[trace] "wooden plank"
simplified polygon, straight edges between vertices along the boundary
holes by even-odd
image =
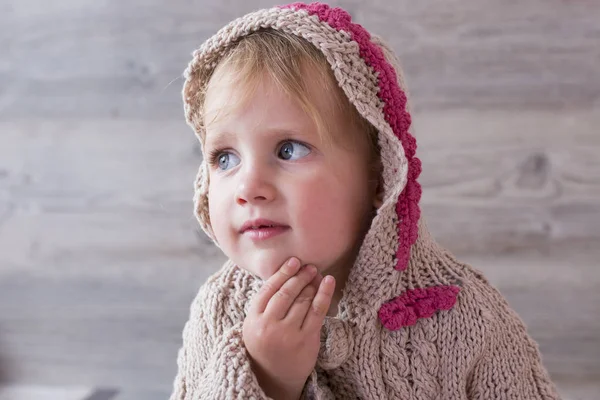
[[[91,281],[83,278],[68,278],[61,281],[47,278],[9,279],[5,277],[0,281],[1,297],[5,302],[10,295],[10,303],[4,302],[0,309],[0,323],[2,327],[2,343],[6,346],[1,350],[11,362],[12,376],[11,381],[58,385],[75,384],[94,386],[132,388],[145,388],[149,390],[161,390],[168,386],[174,375],[177,349],[181,344],[181,332],[189,311],[189,305],[200,282],[191,280],[180,285],[155,281],[145,284],[137,284],[125,281],[121,283],[100,278]]]
[[[32,277],[27,272],[15,273],[0,279],[0,353],[12,368],[12,382],[32,382],[56,385],[72,384],[124,388],[131,390],[141,387],[158,391],[168,388],[174,376],[176,352],[181,343],[181,333],[191,300],[204,275],[218,265],[214,260],[206,259],[203,264],[192,264],[172,270],[166,264],[162,267],[173,275],[198,275],[198,280],[182,279],[178,282],[157,277],[139,282],[117,277],[69,277],[52,279],[48,277]],[[483,271],[502,291],[527,324],[532,335],[540,344],[545,363],[557,381],[568,383],[575,379],[581,382],[595,382],[600,376],[600,324],[595,317],[600,306],[600,295],[596,289],[600,283],[597,263],[579,259],[574,262],[567,257],[553,258],[519,256],[500,258],[468,257],[464,259]],[[124,270],[132,267],[125,261],[120,264]]]
[[[205,246],[198,250],[198,240],[207,240],[202,234],[195,236],[198,226],[192,215],[192,183],[201,158],[191,131],[182,122],[104,121],[29,121],[0,123],[5,144],[0,151],[0,217],[0,247],[5,261],[20,267],[40,262],[47,266],[78,271],[82,257],[101,260],[130,258],[147,264],[144,254],[151,260],[169,259],[175,254],[180,258],[218,252]],[[439,112],[415,116],[415,130],[420,146],[418,152],[424,166],[421,182],[424,188],[423,207],[431,229],[441,243],[460,253],[513,251],[520,248],[534,248],[600,241],[600,138],[593,127],[600,123],[600,115],[584,112],[565,115],[548,113],[459,112]]]
[[[223,262],[223,255],[200,234],[191,210],[192,183],[200,158],[193,134],[182,121],[34,120],[0,122],[0,338],[0,368],[10,380],[63,385],[99,385],[164,391],[175,374],[175,357],[190,302],[201,282]],[[434,235],[477,267],[483,269],[527,322],[553,375],[565,383],[577,378],[587,381],[600,378],[598,321],[600,272],[597,267],[599,230],[598,195],[598,162],[600,114],[583,111],[566,113],[448,111],[415,115],[414,130],[420,144],[418,155],[423,159],[424,208]],[[543,222],[549,224],[549,232],[539,228]]]
[[[21,385],[1,386],[0,384],[0,400],[85,400],[92,392],[91,388],[79,387],[57,387],[37,385]]]
[[[168,398],[171,393],[169,389],[161,390],[128,389],[124,390],[112,388],[86,388],[67,386],[33,385],[34,384],[23,385],[0,385],[0,400],[138,400],[142,399],[147,400],[163,400]]]
[[[418,110],[454,108],[481,109],[520,109],[524,107],[531,109],[550,108],[554,109],[593,108],[598,106],[599,90],[596,84],[589,86],[589,82],[599,82],[596,65],[600,59],[600,49],[596,44],[600,35],[600,28],[597,23],[600,18],[600,10],[594,1],[588,0],[573,2],[535,0],[508,4],[501,1],[485,2],[457,0],[440,3],[432,1],[415,2],[375,0],[369,3],[369,7],[357,7],[354,14],[362,24],[387,38],[400,56],[407,75],[407,80]]]
[[[180,77],[191,57],[191,52],[227,22],[253,9],[272,6],[270,1],[216,1],[171,2],[131,0],[106,4],[89,0],[52,3],[35,0],[8,0],[3,2],[0,18],[0,48],[4,57],[0,67],[0,118],[37,116],[42,117],[114,117],[177,118],[182,115],[180,92],[182,84]],[[356,0],[331,2],[348,8],[359,22],[388,39],[402,59],[416,109],[422,111],[452,108],[503,109],[536,108],[557,110],[579,108],[592,109],[600,104],[600,84],[597,69],[600,58],[600,47],[596,45],[600,37],[600,8],[591,0],[573,2],[538,0],[508,4],[500,0],[482,3],[475,0],[445,2],[423,1],[418,4],[407,0],[390,2],[379,0],[369,2],[368,7]]]
[[[489,113],[454,111],[422,114],[415,117],[414,132],[420,147],[417,152],[423,163],[423,171],[420,181],[423,186],[423,206],[431,229],[440,242],[457,252],[501,253],[520,249],[545,248],[560,245],[592,244],[600,242],[600,138],[596,127],[600,120],[600,113],[572,112],[565,114],[501,112]]]
[[[137,400],[141,399],[150,400],[163,400],[169,397],[171,392],[169,390],[157,391],[131,390],[119,391],[115,391],[111,389],[101,389],[93,393],[89,396],[83,395],[84,391],[77,388],[34,385],[13,385],[9,386],[0,386],[0,400]],[[559,390],[564,400],[596,400],[600,387],[595,382],[572,382],[561,384]]]

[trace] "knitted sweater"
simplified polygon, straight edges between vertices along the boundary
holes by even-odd
[[[256,30],[269,28],[300,36],[313,44],[324,53],[341,88],[360,113],[378,130],[384,192],[383,203],[378,210],[362,243],[339,302],[337,317],[326,317],[321,332],[321,346],[316,365],[304,388],[303,397],[313,399],[559,399],[557,392],[541,362],[537,345],[528,335],[523,323],[501,295],[479,272],[459,261],[432,238],[420,213],[421,188],[417,180],[422,168],[416,154],[416,141],[412,134],[408,95],[398,60],[382,40],[352,21],[345,11],[318,3],[296,4],[254,12],[232,22],[203,44],[186,70],[183,94],[187,121],[200,137],[203,129],[199,95],[219,60],[238,39]],[[262,284],[262,280],[228,261],[221,269],[203,284],[191,307],[190,317],[183,330],[183,345],[178,354],[178,371],[171,400],[211,399],[267,399],[256,379],[242,337],[242,325],[250,302]],[[195,196],[196,215],[204,231],[214,240],[208,210],[208,166],[203,162],[198,173]]]
[[[353,274],[351,285],[361,282],[359,290],[345,292],[342,302],[344,311],[336,317],[326,317],[321,334],[321,347],[316,366],[306,385],[304,396],[311,399],[525,399],[559,399],[557,393],[541,363],[537,346],[527,334],[522,322],[495,288],[477,271],[458,261],[446,250],[435,243],[422,225],[408,268],[402,274],[390,275],[388,280],[373,279],[372,274]],[[183,333],[183,345],[178,355],[178,371],[171,400],[196,399],[267,399],[252,371],[250,362],[242,340],[242,323],[250,300],[262,284],[249,273],[228,262],[203,285],[192,304],[190,316]],[[415,323],[397,330],[386,329],[377,318],[378,295],[389,291],[405,294],[406,323]],[[418,291],[417,287],[431,287],[451,281],[461,288],[452,309],[448,308],[442,291]]]

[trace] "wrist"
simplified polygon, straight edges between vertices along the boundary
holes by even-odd
[[[294,383],[290,382],[284,382],[270,375],[254,362],[252,362],[252,369],[262,390],[264,391],[267,396],[275,400],[299,400],[303,391],[306,380],[303,382]]]
[[[276,381],[263,378],[264,379],[259,379],[259,383],[266,395],[275,400],[299,400],[303,391],[304,385],[290,385],[276,382]]]
[[[273,387],[271,388],[263,389],[266,395],[274,400],[300,400],[303,389],[304,388],[300,388],[299,390],[292,388]]]

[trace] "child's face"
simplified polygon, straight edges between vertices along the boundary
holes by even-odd
[[[298,257],[303,264],[314,264],[321,272],[350,267],[370,220],[375,195],[370,182],[368,146],[342,146],[339,142],[352,133],[327,96],[313,96],[322,114],[334,119],[329,124],[341,138],[326,144],[321,141],[313,121],[296,102],[289,98],[268,79],[263,79],[254,94],[244,106],[231,108],[227,106],[229,101],[241,95],[239,88],[218,86],[209,89],[206,97],[205,110],[208,121],[215,111],[225,111],[217,120],[206,127],[205,154],[209,163],[209,211],[212,229],[221,248],[234,263],[266,280],[291,256]],[[261,218],[276,222],[281,228],[240,231],[245,223]],[[312,93],[322,93],[322,89],[315,83],[309,84]],[[216,155],[213,163],[210,158],[211,153]]]

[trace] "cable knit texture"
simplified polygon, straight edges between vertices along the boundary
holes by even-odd
[[[243,36],[261,29],[275,29],[304,38],[324,53],[339,85],[361,115],[378,129],[384,193],[383,203],[373,219],[348,278],[336,317],[326,317],[321,332],[321,345],[316,365],[305,386],[303,398],[315,399],[559,399],[557,392],[542,364],[536,343],[530,338],[523,323],[500,294],[478,271],[459,261],[431,237],[419,210],[421,164],[416,155],[416,142],[412,133],[408,94],[398,59],[382,40],[354,22],[344,10],[317,3],[295,4],[256,11],[233,21],[210,38],[196,51],[186,71],[183,95],[186,120],[199,137],[203,131],[199,93],[206,85],[221,57]],[[242,338],[241,328],[250,302],[261,286],[263,281],[228,261],[221,269],[203,284],[191,307],[190,317],[183,330],[183,345],[178,355],[178,371],[171,400],[246,399],[267,399],[254,376]],[[202,162],[195,183],[195,212],[202,229],[214,240],[208,209],[208,183],[207,164]]]

